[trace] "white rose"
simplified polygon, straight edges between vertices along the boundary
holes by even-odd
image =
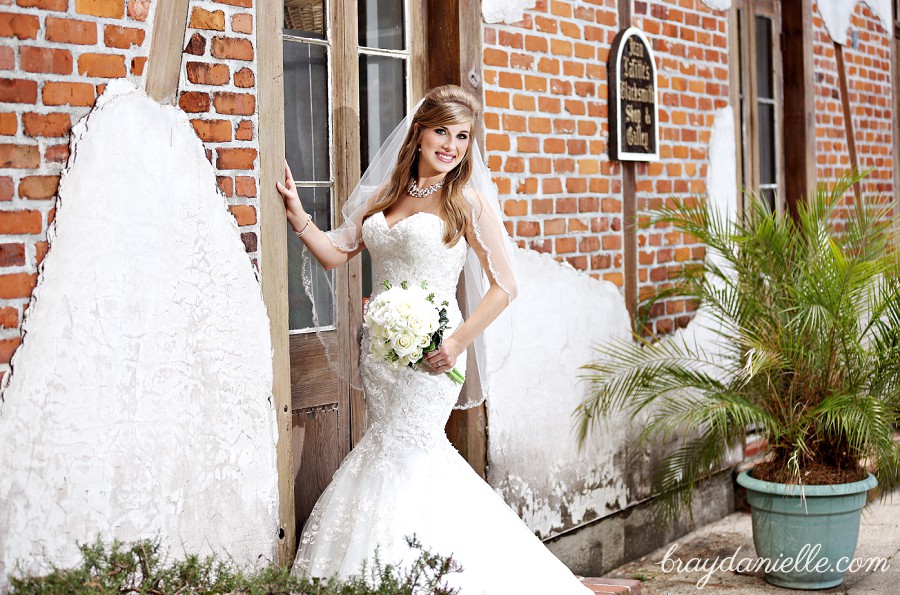
[[[406,330],[402,330],[391,338],[391,346],[397,355],[402,358],[412,353],[416,350],[417,346],[416,336],[408,331]]]
[[[405,319],[412,315],[414,311],[412,304],[408,300],[403,302],[399,302],[394,309],[395,315],[399,318]]]
[[[425,333],[427,329],[427,321],[418,313],[414,313],[408,317],[406,325],[407,329],[417,335],[421,335]]]

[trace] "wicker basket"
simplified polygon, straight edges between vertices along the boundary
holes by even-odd
[[[323,0],[285,0],[284,7],[284,28],[286,29],[318,33],[324,35],[325,31],[324,24],[324,4]]]

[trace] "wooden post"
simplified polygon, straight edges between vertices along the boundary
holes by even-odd
[[[427,79],[429,88],[445,84],[456,84],[479,98],[483,98],[482,70],[481,0],[429,0],[427,4],[428,74]],[[446,426],[445,430],[451,442],[477,473],[486,479],[487,465],[487,407],[483,405],[466,410],[453,411]],[[472,358],[467,361],[467,381],[463,389],[478,394],[483,390]],[[483,126],[481,120],[475,125],[474,135],[483,151]],[[464,296],[465,292],[462,284],[459,295]]]
[[[146,93],[157,102],[171,105],[175,104],[178,87],[188,12],[189,0],[158,0],[154,15],[153,31],[148,59],[145,86]]]
[[[626,307],[629,313],[633,330],[637,330],[635,324],[637,317],[638,292],[637,249],[637,214],[636,191],[636,165],[634,161],[621,161],[622,172],[623,238],[623,268],[624,288]],[[627,29],[632,25],[633,11],[632,0],[619,0],[618,11],[620,29]]]
[[[898,195],[900,191],[900,0],[893,1],[894,36],[891,44],[892,58],[892,91],[893,99],[892,103],[893,115],[893,198],[894,206],[895,242],[900,243],[900,199]]]
[[[843,46],[835,41],[834,46],[839,79],[846,135],[851,166],[855,170],[859,170],[859,165],[855,142],[855,136],[852,121],[852,115],[846,79],[846,71],[843,56]],[[859,180],[854,185],[854,193],[858,202],[862,199]]]
[[[624,286],[626,306],[630,316],[633,330],[638,331],[634,326],[637,319],[638,293],[637,248],[636,181],[635,162],[631,161],[622,161],[623,233],[623,248]]]
[[[268,312],[273,353],[273,380],[272,391],[277,423],[277,462],[279,497],[279,524],[277,537],[279,564],[283,567],[291,566],[296,551],[294,493],[290,367],[288,335],[287,244],[284,204],[275,187],[275,181],[284,181],[284,127],[282,119],[284,97],[283,84],[282,28],[283,14],[281,4],[261,3],[257,13],[257,40],[270,40],[257,45],[258,73],[258,102],[260,154],[260,270],[263,298]]]
[[[815,191],[817,175],[815,103],[815,88],[813,54],[812,0],[781,2],[782,17],[783,63],[783,78],[788,84],[783,84],[784,102],[784,117],[783,136],[785,144],[784,156],[785,172],[785,190],[787,206],[793,217],[797,217],[796,201]]]

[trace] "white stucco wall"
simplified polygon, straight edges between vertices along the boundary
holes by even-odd
[[[482,5],[482,15],[485,23],[514,23],[522,20],[523,16],[525,10],[533,8],[536,4],[536,0],[483,0]]]
[[[864,2],[880,20],[885,31],[892,31],[892,13],[891,0],[816,0],[817,8],[831,37],[838,44],[846,45],[852,16],[858,2]]]
[[[41,557],[64,566],[78,561],[76,542],[161,536],[172,554],[218,552],[241,562],[274,557],[278,531],[275,418],[271,403],[271,351],[268,320],[255,274],[201,145],[182,111],[156,104],[127,83],[112,80],[93,111],[73,129],[71,161],[61,180],[57,216],[49,235],[50,246],[23,325],[25,339],[14,357],[0,412],[0,585],[19,560],[26,570],[38,570]]]
[[[633,429],[617,418],[602,424],[591,434],[583,451],[577,449],[571,413],[588,394],[589,386],[579,381],[580,367],[596,358],[592,346],[614,338],[629,336],[630,324],[622,292],[611,283],[596,280],[548,256],[532,251],[517,251],[519,296],[514,303],[515,315],[512,324],[503,321],[488,330],[488,368],[494,370],[489,379],[488,422],[488,481],[539,536],[546,538],[593,519],[603,517],[646,498],[651,454],[627,452]],[[730,107],[717,111],[708,151],[710,158],[707,183],[709,198],[726,214],[736,214],[737,200],[733,114]],[[711,320],[702,309],[691,324],[668,340],[698,341],[707,350],[715,350],[715,335],[710,329]],[[507,346],[509,332],[514,336],[507,355]]]

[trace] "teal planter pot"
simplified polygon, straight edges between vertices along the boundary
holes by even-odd
[[[865,505],[868,490],[877,485],[877,481],[871,473],[865,480],[847,484],[799,486],[774,483],[754,479],[745,471],[738,475],[737,483],[746,488],[751,511],[754,542],[758,557],[768,560],[765,577],[768,582],[776,586],[797,589],[825,589],[841,584],[848,563],[854,556],[858,539],[861,510]]]

